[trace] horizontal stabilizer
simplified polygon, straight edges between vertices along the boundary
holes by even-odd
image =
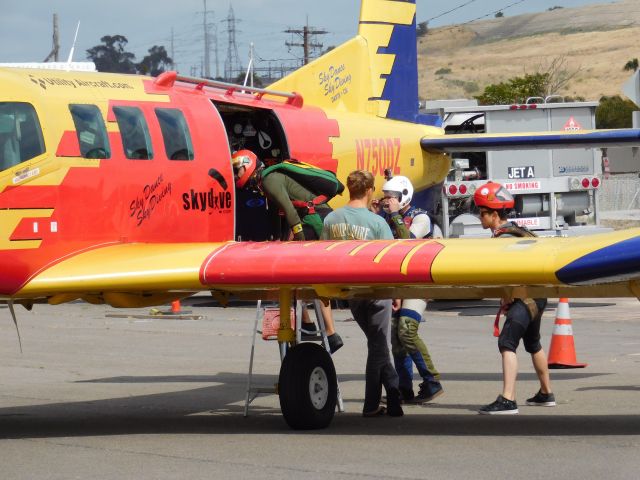
[[[479,152],[503,150],[513,150],[582,148],[618,147],[627,146],[640,146],[640,129],[618,129],[614,130],[601,130],[581,132],[545,132],[510,134],[468,134],[424,137],[420,140],[422,148],[427,151],[452,153],[457,152]]]

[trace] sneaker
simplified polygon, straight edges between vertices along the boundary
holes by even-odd
[[[300,327],[301,336],[302,338],[309,337],[316,337],[319,333],[315,323],[302,323]]]
[[[330,349],[330,351],[332,354],[334,353],[344,345],[344,344],[339,334],[335,333],[327,337]]]
[[[509,400],[505,398],[501,395],[499,395],[496,400],[492,403],[482,407],[478,411],[479,414],[495,415],[500,414],[517,414],[519,413],[516,401]]]
[[[415,397],[415,395],[412,389],[408,389],[400,387],[400,400],[401,404],[406,403],[411,403]]]
[[[530,406],[540,406],[549,407],[556,406],[555,398],[553,393],[544,394],[540,391],[538,391],[535,396],[526,400],[526,404]]]
[[[419,393],[409,402],[419,404],[426,403],[430,401],[443,394],[444,390],[439,382],[428,382],[426,381],[420,384],[420,388]]]

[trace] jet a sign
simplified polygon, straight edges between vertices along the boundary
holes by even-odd
[[[520,179],[535,178],[534,167],[532,166],[527,166],[523,167],[508,167],[508,179]]]

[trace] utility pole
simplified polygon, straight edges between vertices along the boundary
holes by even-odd
[[[203,26],[204,30],[204,75],[206,78],[210,78],[210,73],[209,50],[209,39],[207,21],[207,0],[203,0],[204,4]]]
[[[214,50],[215,62],[215,68],[216,78],[220,78],[219,60],[218,37],[217,25],[213,23],[213,27],[214,31],[213,33],[214,37],[215,52]]]
[[[309,27],[307,17],[307,24],[301,29],[289,29],[285,30],[285,33],[289,33],[297,35],[302,38],[302,43],[288,42],[284,43],[289,47],[303,47],[303,64],[306,65],[310,60],[311,55],[310,54],[311,49],[322,48],[322,44],[314,41],[313,37],[316,35],[321,35],[329,33],[328,31],[316,29],[315,27]]]
[[[59,61],[59,48],[60,50],[59,38],[58,17],[57,13],[53,13],[53,43],[52,50],[44,60],[44,62],[47,62],[53,58],[54,63]]]
[[[216,24],[210,22],[210,18],[214,18],[214,11],[208,10],[207,4],[207,0],[203,0],[204,10],[203,12],[197,12],[203,14],[203,22],[202,26],[203,30],[204,50],[201,60],[201,75],[208,78],[212,78],[211,65],[211,58],[212,49],[215,56],[215,74],[217,78],[219,76],[218,55],[218,45]],[[213,36],[210,30],[212,26],[214,30]]]

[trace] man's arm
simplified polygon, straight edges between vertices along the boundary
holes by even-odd
[[[411,238],[411,233],[406,225],[400,212],[399,202],[397,198],[388,198],[383,200],[389,210],[388,214],[392,232],[395,238],[402,239],[406,239]]]

